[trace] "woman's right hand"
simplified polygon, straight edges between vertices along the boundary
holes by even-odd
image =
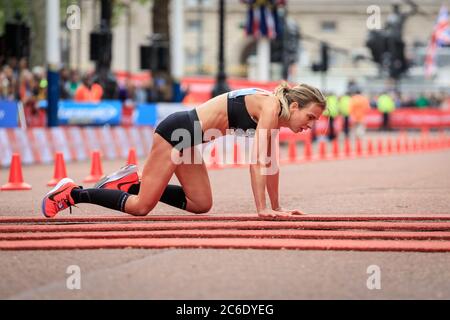
[[[266,209],[258,211],[258,216],[262,218],[270,218],[285,217],[289,217],[293,214],[291,212],[283,211],[277,211],[270,209]]]

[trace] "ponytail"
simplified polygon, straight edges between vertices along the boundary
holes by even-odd
[[[291,88],[288,83],[284,82],[274,90],[274,95],[279,99],[282,111],[281,112],[280,118],[285,120],[289,120],[290,116],[290,111],[289,107],[292,102],[297,102],[300,108],[303,108],[307,106],[311,103],[315,103],[324,109],[326,108],[326,99],[320,90],[314,87],[305,84],[301,84]]]

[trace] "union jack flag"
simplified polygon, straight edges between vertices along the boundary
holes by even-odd
[[[450,29],[448,9],[444,6],[442,6],[439,13],[430,41],[427,51],[427,54],[425,60],[425,73],[428,78],[436,71],[436,54],[437,48],[446,45],[450,45]]]
[[[255,38],[266,37],[270,39],[275,39],[282,31],[282,27],[280,22],[278,8],[286,5],[286,0],[241,0],[241,2],[248,5],[246,28],[246,34],[249,36],[254,36]]]

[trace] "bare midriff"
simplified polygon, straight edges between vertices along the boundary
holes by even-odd
[[[196,108],[197,114],[202,126],[203,132],[210,129],[216,129],[220,131],[222,135],[226,135],[226,132],[229,127],[228,122],[228,115],[227,102],[228,104],[227,94],[223,94],[208,101]],[[245,97],[248,112],[256,123],[258,121],[262,100],[268,98],[268,95],[256,94],[254,95],[250,95]]]

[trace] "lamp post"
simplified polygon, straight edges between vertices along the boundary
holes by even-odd
[[[47,60],[48,71],[47,75],[48,81],[48,88],[47,101],[48,103],[47,112],[48,127],[54,127],[58,126],[58,105],[60,96],[59,83],[60,79],[59,70],[61,63],[61,58],[59,38],[60,32],[60,0],[48,0],[46,4],[47,23],[46,36]]]
[[[227,77],[225,70],[224,48],[225,18],[225,0],[220,0],[219,3],[219,44],[218,67],[218,71],[216,83],[212,93],[213,98],[214,97],[224,93],[228,92],[230,89],[226,81]]]
[[[101,0],[101,13],[100,30],[96,31],[98,43],[91,43],[91,46],[98,46],[98,55],[96,58],[96,76],[94,77],[94,81],[100,84],[104,90],[104,99],[117,99],[117,83],[115,78],[110,69],[112,60],[112,46],[113,36],[111,28],[112,24],[112,9],[114,4],[114,0]]]

